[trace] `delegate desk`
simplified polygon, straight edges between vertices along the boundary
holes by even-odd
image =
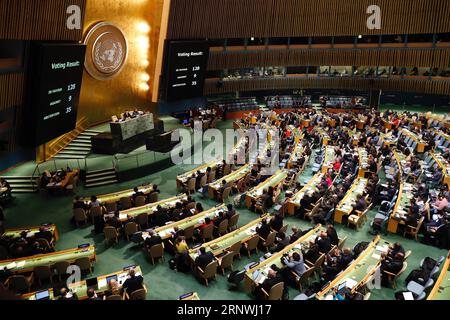
[[[317,298],[328,300],[333,299],[332,295],[333,289],[338,288],[341,284],[345,283],[347,288],[352,292],[354,292],[365,284],[376,271],[379,268],[381,260],[381,253],[387,252],[388,248],[387,243],[383,246],[378,246],[380,239],[378,235],[361,254],[344,270],[337,275],[335,279],[328,284],[324,289],[317,294]]]
[[[226,212],[226,207],[224,203],[215,207],[198,214],[173,223],[169,223],[153,230],[164,240],[170,239],[175,231],[175,227],[177,227],[181,230],[185,230],[193,226],[196,228],[205,222],[204,221],[207,217],[213,220],[218,216],[219,212]],[[147,238],[144,234],[142,238]]]
[[[121,198],[130,197],[135,193],[133,189],[129,189],[121,191],[120,191],[113,193],[98,195],[97,198],[102,204],[108,203],[119,202]],[[153,190],[153,184],[148,184],[150,185],[146,185],[140,186],[138,187],[138,191],[144,193],[144,195],[146,195],[150,194]],[[84,202],[89,204],[90,202],[90,197],[84,197],[86,198],[81,198],[81,201],[85,201]]]
[[[325,155],[322,166],[322,173],[327,173],[329,169],[331,169],[333,166],[333,162],[335,159],[335,150],[334,146],[329,146],[327,145],[325,149]]]
[[[362,195],[363,194],[369,180],[365,178],[357,178],[354,182],[351,187],[347,192],[345,196],[341,201],[336,208],[334,216],[334,221],[337,223],[342,223],[344,216],[350,215],[353,210],[352,206],[355,202],[358,195]]]
[[[352,130],[347,127],[344,128],[344,129],[347,133],[351,139],[354,146],[357,146],[361,138],[361,133],[356,131],[356,127],[354,130]]]
[[[46,266],[51,266],[58,262],[64,261],[68,261],[70,263],[74,263],[76,259],[87,257],[92,261],[96,261],[95,247],[93,245],[83,248],[79,248],[53,252],[51,253],[43,254],[27,257],[15,259],[0,261],[0,269],[5,267],[11,272],[17,274],[23,273],[32,272],[35,267]]]
[[[413,185],[409,183],[400,183],[399,194],[396,203],[392,212],[389,218],[387,228],[388,232],[393,233],[397,233],[399,224],[404,225],[404,222],[408,214],[408,207],[409,209],[411,199],[414,197],[413,192]]]
[[[359,163],[359,167],[358,176],[360,177],[364,177],[369,168],[368,161],[368,153],[365,147],[359,147],[358,150]]]
[[[447,160],[443,158],[441,154],[431,153],[430,153],[434,160],[435,160],[439,167],[442,171],[444,175],[443,179],[443,183],[447,185],[448,186],[450,186],[450,165]]]
[[[258,284],[262,284],[267,277],[272,265],[275,265],[280,268],[283,268],[284,266],[281,260],[284,254],[291,254],[297,252],[301,254],[309,246],[309,242],[315,240],[322,230],[320,225],[314,228],[300,238],[295,242],[286,247],[282,250],[272,255],[268,258],[260,262],[255,264],[247,270],[245,274],[244,285],[246,292],[251,292],[254,287]]]
[[[440,274],[434,286],[427,299],[428,300],[450,300],[450,251],[449,253]]]
[[[182,189],[184,185],[186,185],[188,181],[192,176],[193,174],[196,175],[198,170],[199,172],[205,173],[207,168],[210,166],[213,172],[222,162],[221,160],[216,160],[216,161],[206,164],[184,173],[177,176],[176,180],[177,186],[177,188]]]
[[[230,186],[242,179],[246,177],[251,171],[252,167],[250,164],[247,164],[242,167],[232,172],[228,175],[221,178],[210,184],[209,185],[209,193],[213,195],[216,194],[222,185],[222,181],[226,181],[228,186]]]
[[[284,170],[280,170],[260,184],[249,191],[246,196],[246,205],[248,209],[251,206],[252,200],[256,200],[262,195],[264,190],[266,190],[270,187],[276,188],[284,183],[284,182],[287,177],[288,172]]]
[[[330,136],[328,134],[323,128],[319,127],[315,127],[314,129],[322,138],[322,144],[325,146],[327,146],[330,140]]]
[[[127,210],[119,211],[119,220],[122,222],[126,222],[131,218],[135,218],[141,214],[145,213],[150,216],[156,211],[158,206],[160,206],[163,208],[171,208],[175,206],[177,202],[186,201],[188,196],[186,194],[182,194],[177,196],[167,199],[159,201],[158,202],[144,205],[145,206],[131,208]]]
[[[298,192],[296,193],[288,203],[288,211],[289,215],[293,215],[295,212],[296,208],[300,206],[300,202],[304,196],[306,194],[310,192],[313,193],[316,188],[317,185],[321,182],[323,177],[323,173],[319,172]]]
[[[416,134],[406,129],[402,129],[401,132],[404,135],[409,138],[416,143],[416,146],[414,151],[418,153],[423,153],[425,152],[425,148],[427,145],[427,143],[416,135]]]
[[[254,221],[253,221],[242,227],[215,239],[209,242],[202,244],[202,246],[195,248],[189,250],[189,255],[193,263],[198,256],[199,249],[203,247],[208,252],[212,252],[213,254],[219,262],[220,266],[220,260],[224,253],[225,253],[234,245],[238,243],[243,244],[249,241],[253,236],[257,235],[256,228],[261,225],[261,221],[268,218],[268,214]]]
[[[134,118],[131,118],[124,121],[118,122],[111,122],[110,125],[111,131],[113,138],[117,139],[122,142],[141,134],[149,131],[154,129],[153,114],[149,113],[145,113],[147,114],[140,115]]]
[[[97,285],[93,288],[97,294],[103,295],[109,290],[108,279],[117,278],[118,285],[121,287],[127,278],[130,268],[124,268],[124,269],[110,274],[97,277]],[[87,282],[88,281],[84,280],[79,282],[69,284],[67,288],[76,294],[79,300],[88,300],[87,292],[88,288]],[[21,296],[22,299],[27,300],[37,300],[40,293],[44,293],[48,290],[43,290],[45,291],[40,291],[26,294]],[[54,293],[54,289],[50,288],[48,291],[48,296],[47,300],[56,300],[57,298]],[[136,276],[143,275],[140,266],[136,266],[134,268]]]
[[[46,185],[46,189],[51,190],[63,190],[71,183],[72,179],[76,177],[79,174],[79,170],[72,170],[74,171],[67,172],[64,178],[64,179],[59,182],[51,182]]]
[[[290,169],[295,165],[297,161],[303,154],[305,149],[301,141],[298,141],[295,145],[295,146],[290,158],[289,159],[287,164],[287,168]],[[306,160],[305,163],[306,165]]]
[[[56,242],[58,240],[59,236],[57,228],[55,224],[49,224],[51,225],[46,225],[29,227],[13,228],[5,230],[5,231],[1,236],[1,238],[17,238],[21,237],[21,232],[26,232],[27,234],[27,238],[35,237],[34,236],[35,234],[39,232],[41,227],[45,227],[47,230],[51,232],[53,236],[53,240]]]

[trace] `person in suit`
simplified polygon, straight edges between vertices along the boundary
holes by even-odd
[[[283,227],[284,223],[284,218],[283,214],[279,213],[275,215],[271,221],[270,226],[272,229],[278,232]]]
[[[212,252],[206,252],[206,249],[203,247],[201,247],[199,251],[199,255],[198,256],[195,260],[195,266],[198,267],[199,267],[204,270],[206,266],[212,262],[215,258]]]
[[[59,300],[78,300],[78,298],[77,294],[70,291],[66,288],[61,288],[60,292],[60,296]]]
[[[321,255],[318,246],[314,241],[310,241],[308,250],[304,255],[304,260],[314,264],[319,258]]]
[[[88,298],[88,300],[94,301],[101,300],[97,295],[94,289],[93,288],[89,288],[86,293]]]
[[[294,243],[295,242],[302,237],[303,233],[302,230],[298,229],[295,225],[291,230],[292,230],[292,235],[290,237],[290,243]]]
[[[349,264],[353,261],[353,253],[351,249],[349,248],[345,248],[340,255],[337,260],[337,267],[339,271],[339,272],[346,269]]]
[[[47,228],[43,226],[42,225],[39,229],[39,232],[35,233],[34,237],[36,238],[34,239],[46,239],[49,243],[51,242],[53,238],[53,234]]]
[[[276,246],[272,249],[270,250],[272,254],[280,251],[290,244],[290,237],[285,235],[285,233],[279,233],[278,238],[278,240]]]
[[[268,271],[268,275],[267,277],[262,284],[256,286],[255,290],[255,294],[257,298],[257,299],[262,300],[266,297],[262,289],[264,289],[265,292],[270,293],[271,288],[275,285],[283,281],[282,277],[275,271],[275,270],[271,269]]]
[[[382,277],[382,285],[386,287],[389,283],[389,275],[385,273],[388,272],[393,274],[397,274],[403,267],[404,258],[404,254],[400,252],[398,252],[393,258],[389,258],[389,256],[383,253],[381,256],[381,263],[380,270]]]
[[[317,237],[315,241],[317,245],[320,252],[323,253],[327,253],[331,250],[332,244],[331,246],[331,242],[326,232],[322,232],[321,231],[320,236]]]
[[[134,292],[140,289],[143,289],[143,283],[144,279],[141,275],[137,276],[136,276],[134,268],[129,270],[129,275],[127,279],[123,284],[122,286],[122,290],[127,292],[128,295],[130,295]]]
[[[339,240],[336,229],[334,227],[332,224],[329,224],[326,231],[327,235],[330,240],[332,245],[336,245],[336,247],[339,243]]]
[[[227,206],[227,210],[225,214],[226,218],[229,219],[235,215],[236,214],[236,210],[234,209],[232,204],[228,204]]]
[[[73,205],[73,209],[78,209],[80,208],[86,210],[88,209],[88,205],[83,201],[82,201],[80,196],[76,196]]]
[[[268,224],[266,219],[263,219],[261,222],[261,226],[256,228],[256,231],[259,236],[264,239],[268,239],[267,238],[271,231],[270,225]]]
[[[206,173],[199,170],[197,171],[196,180],[196,190],[199,190],[201,187],[201,180],[206,174]]]
[[[144,196],[144,193],[141,191],[139,191],[138,187],[135,187],[134,190],[134,194],[132,196],[133,202],[135,201],[137,197],[142,196]]]
[[[155,245],[162,244],[162,239],[160,236],[156,234],[154,230],[150,230],[149,233],[149,237],[145,239],[144,244],[145,242],[146,247],[149,248],[153,247]]]

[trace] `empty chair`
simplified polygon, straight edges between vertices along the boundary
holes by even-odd
[[[299,287],[300,291],[303,291],[303,285],[307,284],[308,286],[310,277],[314,274],[315,268],[313,267],[309,267],[300,277],[295,273],[291,271],[297,284]]]
[[[87,223],[87,216],[85,210],[81,208],[75,208],[73,212],[75,222],[77,226],[83,225]]]
[[[211,224],[207,226],[200,231],[200,238],[204,241],[202,242],[206,242],[207,238],[209,240],[213,238],[214,225],[212,224]]]
[[[51,283],[53,283],[53,274],[51,269],[50,266],[37,266],[39,267],[35,267],[33,270],[34,275],[38,282],[39,286],[42,286],[42,281],[45,280],[50,280]]]
[[[304,293],[303,293],[299,295],[294,298],[294,300],[304,300],[302,301],[312,300],[314,299],[316,295],[315,293],[309,296],[308,296]]]
[[[223,172],[223,176],[225,176],[229,175],[231,171],[231,167],[230,164],[226,164],[224,167]]]
[[[205,186],[207,183],[207,177],[208,179],[207,175],[203,175],[201,179],[200,180],[200,186],[201,188],[205,187]]]
[[[198,267],[197,268],[197,273],[200,279],[204,280],[205,281],[205,285],[208,286],[209,282],[209,280],[216,277],[218,265],[217,261],[213,261],[206,266],[204,270],[202,268]]]
[[[196,226],[191,226],[185,229],[184,230],[184,236],[186,240],[187,241],[191,239],[192,239],[193,235],[194,235],[195,227]]]
[[[407,290],[411,292],[417,297],[418,297],[423,293],[429,288],[433,286],[434,282],[434,280],[430,278],[423,286],[418,283],[414,281],[410,281],[407,286]]]
[[[146,213],[142,213],[136,217],[135,221],[138,225],[141,230],[148,228],[148,214]]]
[[[130,297],[129,295],[129,300],[146,300],[147,291],[144,289],[140,289],[131,293]]]
[[[148,256],[151,260],[153,265],[155,264],[155,259],[161,258],[164,262],[164,247],[162,244],[158,244],[151,247],[152,248],[148,248],[144,249],[147,251]]]
[[[273,285],[268,294],[264,289],[261,290],[263,291],[265,300],[281,300],[283,295],[284,286],[284,282],[280,282],[280,283]]]
[[[216,178],[216,171],[211,171],[208,176],[208,184],[213,183]]]
[[[118,242],[119,234],[116,228],[111,226],[108,226],[104,228],[105,241],[109,244],[109,243],[113,242],[117,244]]]
[[[11,276],[7,279],[5,284],[9,289],[10,290],[17,293],[26,293],[30,292],[33,280],[33,274],[32,274],[28,277],[23,276],[25,275],[15,275]]]
[[[124,233],[126,237],[127,241],[130,241],[130,236],[138,232],[138,224],[134,222],[130,222],[126,224],[124,228]]]
[[[229,220],[228,225],[228,229],[230,232],[236,229],[239,219],[240,215],[238,214],[234,214]]]
[[[139,196],[135,198],[135,207],[140,207],[145,205],[146,204],[146,200],[145,196]]]
[[[278,232],[274,231],[270,233],[265,240],[261,238],[261,239],[263,242],[261,244],[262,248],[263,248],[268,252],[269,250],[274,244],[276,237],[277,233]]]
[[[406,260],[412,253],[412,251],[410,250],[406,251],[405,254],[404,259]]]
[[[233,259],[236,256],[241,257],[240,252],[240,250],[242,246],[241,242],[240,241],[236,243],[229,248],[228,251],[233,253]]]
[[[120,204],[121,210],[126,210],[131,208],[132,206],[132,202],[130,197],[123,197],[121,198],[120,199]]]
[[[225,274],[225,270],[229,268],[232,270],[233,270],[233,264],[235,253],[233,252],[227,252],[220,260],[220,269],[222,270],[222,274]]]
[[[231,191],[231,187],[226,187],[221,195],[218,196],[218,201],[220,202],[224,202],[229,198]]]
[[[342,238],[344,239],[339,239],[338,247],[341,251],[342,250],[346,242],[347,238],[347,237]]]
[[[258,254],[258,246],[260,239],[259,235],[254,235],[247,243],[247,245],[245,249],[247,250],[248,257],[250,257],[253,250],[255,250]]]
[[[55,263],[54,268],[57,276],[58,276],[60,281],[62,280],[63,276],[67,276],[68,275],[67,271],[70,265],[71,264],[67,261],[62,261]]]
[[[278,233],[285,233],[286,235],[287,230],[289,226],[290,225],[283,225],[283,227],[281,227]]]
[[[86,272],[90,274],[92,273],[92,264],[89,257],[83,257],[83,258],[76,259],[74,264],[76,265],[80,268],[81,272]]]

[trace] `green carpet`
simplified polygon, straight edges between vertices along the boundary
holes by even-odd
[[[145,280],[146,285],[149,290],[148,299],[174,300],[184,293],[193,292],[198,292],[201,299],[208,300],[222,299],[227,300],[253,299],[241,289],[237,291],[228,291],[227,276],[218,275],[216,281],[212,281],[208,288],[197,281],[193,274],[186,274],[178,273],[170,269],[167,262],[172,256],[165,254],[165,263],[161,262],[153,266],[149,263],[141,249],[123,239],[115,247],[108,247],[104,244],[102,235],[94,235],[92,226],[76,229],[68,223],[72,215],[72,196],[52,196],[43,194],[18,195],[13,206],[6,210],[6,228],[32,226],[44,223],[56,223],[60,233],[60,238],[56,246],[57,250],[71,249],[85,243],[96,244],[97,261],[94,266],[94,275],[98,276],[121,270],[125,266],[133,264],[141,266]],[[198,166],[190,165],[188,166],[176,166],[149,176],[144,176],[139,179],[114,185],[96,188],[87,190],[80,187],[77,193],[82,196],[107,193],[134,187],[141,184],[150,182],[158,185],[161,191],[160,199],[164,199],[177,194],[176,183],[176,176],[182,172]],[[404,279],[413,269],[418,267],[421,259],[428,256],[436,259],[440,256],[446,256],[445,251],[394,235],[388,235],[382,239],[391,242],[399,241],[404,245],[405,249],[414,251],[408,260],[408,268],[399,281],[397,290],[402,290],[404,286]],[[369,224],[376,212],[370,212],[369,221],[363,228],[357,231],[338,225],[337,230],[340,237],[348,237],[346,246],[353,248],[359,241],[370,241],[374,237],[368,234]],[[394,299],[394,289],[373,289],[371,299],[390,300]],[[245,209],[239,209],[240,216],[239,227],[253,220],[258,219],[257,215]],[[285,220],[291,227],[295,225],[302,229],[311,228],[311,223],[290,217]],[[260,260],[255,253],[251,258],[244,257],[234,265],[236,271],[251,262]],[[313,176],[309,166],[299,179],[300,182],[307,181]],[[217,204],[210,200],[202,200],[195,198],[204,204],[205,210]],[[301,292],[290,288],[290,298],[292,299]],[[219,124],[221,129],[231,127],[231,121]]]

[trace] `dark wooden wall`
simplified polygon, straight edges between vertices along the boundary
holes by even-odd
[[[211,51],[208,64],[208,70],[237,69],[251,67],[276,66],[383,66],[414,67],[427,67],[448,68],[450,61],[450,48],[448,49],[352,49],[338,49],[334,50],[320,49],[294,49],[274,50],[216,51]]]
[[[445,0],[172,0],[169,23],[168,39],[208,38],[213,39],[255,37],[326,36],[345,36],[349,35],[439,33],[450,32],[450,0]],[[377,5],[381,7],[382,17],[382,30],[369,30],[365,24],[369,15],[365,12],[370,5]]]
[[[223,85],[220,89],[216,86],[218,79],[210,79],[205,82],[204,95],[231,93],[241,91],[256,91],[278,89],[339,89],[362,90],[366,91],[371,89],[376,90],[406,92],[412,92],[443,95],[448,95],[450,91],[450,81],[436,81],[422,80],[400,79],[369,79],[347,78],[318,78],[296,77],[287,77],[289,78],[261,79],[249,79],[229,81],[223,81]]]

